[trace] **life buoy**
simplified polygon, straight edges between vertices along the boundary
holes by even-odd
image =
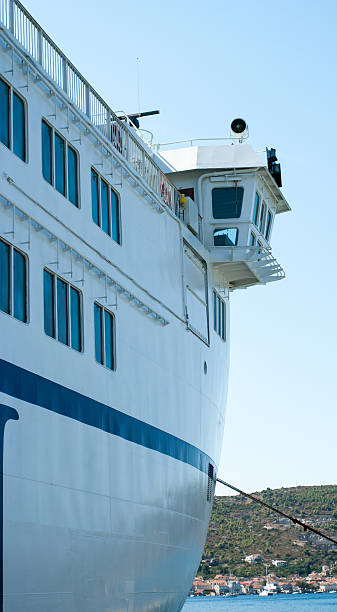
[[[111,141],[114,147],[122,154],[123,152],[123,140],[121,131],[117,124],[113,124],[112,126],[111,135]]]

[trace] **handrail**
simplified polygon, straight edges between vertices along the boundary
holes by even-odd
[[[162,201],[166,205],[175,213],[179,196],[179,192],[160,169],[145,149],[132,134],[130,128],[118,118],[116,114],[101,97],[18,0],[0,0],[0,24],[8,30],[25,51],[44,71],[47,75],[63,92],[69,98],[71,102],[103,135],[112,145],[121,156],[125,158],[128,162]]]
[[[174,141],[163,143],[157,143],[152,146],[157,152],[162,147],[181,144],[186,144],[193,147],[193,143],[200,142],[226,141],[237,141],[241,142],[248,139],[248,137],[236,136],[238,137],[232,136],[234,137],[220,137],[196,138],[192,138],[184,140]],[[265,153],[265,150],[261,151]]]

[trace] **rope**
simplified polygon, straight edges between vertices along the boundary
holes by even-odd
[[[337,540],[330,537],[318,530],[305,523],[294,517],[285,513],[273,506],[265,502],[250,494],[245,492],[234,486],[226,482],[219,478],[215,479],[220,483],[226,486],[242,495],[282,516],[290,520],[294,524],[296,524],[302,527],[304,531],[308,530],[337,545]]]

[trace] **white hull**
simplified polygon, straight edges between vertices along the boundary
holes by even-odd
[[[0,246],[0,440],[3,445],[3,498],[0,502],[0,560],[3,564],[3,585],[0,578],[0,612],[179,612],[199,565],[206,536],[223,436],[229,364],[229,289],[278,280],[285,274],[270,252],[269,240],[273,216],[289,208],[271,175],[248,147],[206,147],[204,152],[174,156],[189,161],[167,179],[173,168],[146,147],[135,130],[119,119],[16,0],[0,3]],[[228,193],[241,193],[242,212],[230,219],[222,205],[222,219],[211,209],[215,181],[219,192]],[[111,321],[108,335],[97,329],[96,309]],[[256,198],[262,203],[260,223],[254,209]],[[225,238],[234,232],[237,237],[229,247]],[[182,188],[195,196],[181,199]],[[44,278],[52,279],[49,292]],[[21,307],[15,313],[15,298]]]
[[[175,611],[180,609],[198,566],[206,534],[210,504],[206,502],[208,476],[196,468],[161,453],[69,418],[55,414],[38,406],[1,394],[1,402],[17,409],[19,421],[8,421],[5,430],[4,481],[4,612],[90,611],[95,610],[156,610]]]

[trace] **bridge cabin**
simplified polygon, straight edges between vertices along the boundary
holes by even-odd
[[[240,143],[223,146],[193,146],[160,152],[167,165],[166,174],[180,192],[179,215],[194,234],[198,236],[211,254],[211,261],[215,282],[222,288],[236,289],[277,280],[284,277],[283,270],[271,253],[270,243],[275,215],[291,210],[268,168],[249,144]]]

